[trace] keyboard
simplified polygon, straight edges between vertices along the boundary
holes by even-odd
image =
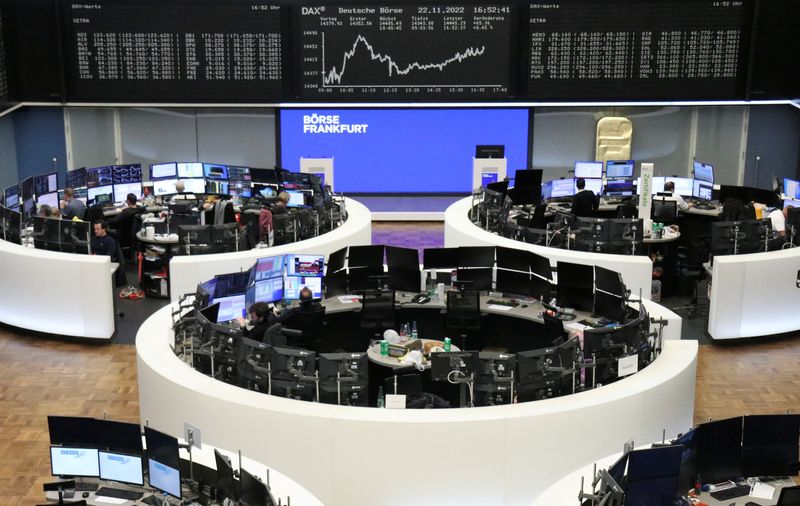
[[[106,487],[102,487],[95,492],[95,496],[102,496],[115,498],[129,500],[139,500],[143,496],[142,492],[124,489],[118,489]]]
[[[710,210],[714,209],[714,206],[707,204],[696,204],[694,207],[699,210]]]
[[[516,302],[508,300],[498,299],[491,299],[487,301],[487,303],[493,305],[498,305],[510,307],[517,307],[519,304]]]
[[[74,490],[78,492],[82,492],[86,491],[93,492],[97,490],[99,486],[99,484],[95,482],[88,482],[76,481]]]
[[[713,498],[720,501],[734,499],[740,497],[748,496],[750,494],[751,486],[749,485],[742,485],[723,490],[709,493]]]

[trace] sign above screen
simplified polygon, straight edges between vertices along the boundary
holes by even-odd
[[[472,165],[476,145],[504,145],[509,171],[528,168],[528,109],[416,109],[412,110],[400,109],[381,110],[369,109],[280,110],[280,165],[287,169],[298,172],[300,158],[333,157],[337,191],[348,193],[469,193],[472,189]]]

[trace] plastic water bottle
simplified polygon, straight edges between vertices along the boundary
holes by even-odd
[[[414,339],[418,339],[418,334],[416,321],[414,321],[412,322],[411,333],[411,338]]]
[[[379,389],[378,393],[377,406],[379,408],[383,408],[385,405],[385,397],[384,393],[383,386],[380,386]]]

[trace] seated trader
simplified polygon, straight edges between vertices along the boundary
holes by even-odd
[[[73,188],[67,187],[64,191],[64,200],[61,201],[60,206],[62,210],[62,217],[67,220],[75,218],[82,220],[84,219],[86,211],[86,205],[79,199],[75,198]]]
[[[665,200],[672,200],[676,201],[678,211],[684,212],[691,207],[693,207],[693,203],[687,203],[680,194],[675,194],[675,186],[673,181],[667,181],[664,185],[664,192],[670,193],[670,196],[665,197]]]
[[[48,204],[44,204],[39,207],[38,216],[45,218],[58,218],[58,215],[54,213],[53,209]]]
[[[772,227],[775,232],[781,237],[785,237],[786,232],[785,227],[785,222],[788,217],[788,210],[793,208],[794,206],[790,205],[786,205],[783,210],[780,209],[776,209],[769,214],[768,217],[771,221]]]
[[[594,216],[599,206],[599,202],[593,191],[585,189],[585,178],[578,178],[576,181],[576,186],[579,191],[573,198],[571,213],[578,217],[590,217]]]
[[[115,216],[109,221],[109,225],[113,230],[111,231],[112,235],[118,238],[128,237],[131,233],[135,216],[141,212],[141,210],[137,204],[136,194],[130,193],[126,197],[126,206]]]
[[[290,199],[289,193],[282,191],[277,195],[278,202],[272,205],[270,209],[273,215],[287,213],[288,211],[287,205]]]
[[[318,311],[321,307],[320,303],[313,300],[313,292],[306,286],[301,289],[299,293],[299,306],[281,312],[277,319],[278,322],[283,323],[287,328],[292,328],[292,319],[297,315],[303,313],[310,313]]]
[[[117,251],[117,243],[112,237],[107,234],[107,227],[105,221],[98,221],[93,224],[94,232],[94,236],[91,240],[91,248],[92,254],[111,256],[113,262]]]
[[[256,302],[250,306],[248,311],[249,323],[253,326],[247,329],[245,319],[237,316],[236,320],[242,328],[244,337],[260,341],[262,341],[267,330],[275,321],[273,312],[269,304],[262,302]]]

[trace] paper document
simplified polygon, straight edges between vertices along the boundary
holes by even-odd
[[[509,306],[493,304],[489,304],[486,306],[490,309],[502,311],[508,311],[514,308],[510,306]]]
[[[752,497],[761,499],[772,500],[774,495],[775,489],[774,487],[766,483],[756,482],[753,486],[749,495]]]
[[[630,356],[624,357],[618,359],[618,377],[623,377],[632,374],[636,373],[638,370],[638,355],[635,354]]]
[[[127,499],[116,498],[104,496],[96,496],[93,500],[94,503],[118,504],[124,504],[129,501],[125,500]]]

